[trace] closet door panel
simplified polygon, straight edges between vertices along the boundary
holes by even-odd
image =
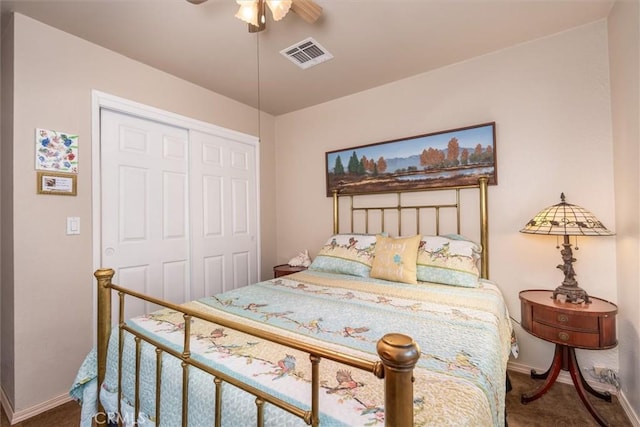
[[[205,291],[205,295],[237,288],[258,281],[257,240],[257,208],[256,155],[254,146],[216,135],[191,130],[190,137],[192,152],[190,168],[191,195],[202,194],[202,197],[192,197],[190,205],[192,210],[191,220],[192,273],[194,293]],[[205,283],[204,289],[196,285],[200,280]]]
[[[211,238],[223,236],[223,210],[225,203],[223,199],[223,178],[219,176],[206,175],[202,177],[202,217],[203,225],[202,238]]]
[[[119,284],[179,304],[189,299],[189,247],[188,130],[114,111],[103,109],[101,113],[101,138],[100,142],[101,174],[101,266],[115,269],[116,275],[114,281]],[[126,303],[126,317],[155,309],[150,304]]]

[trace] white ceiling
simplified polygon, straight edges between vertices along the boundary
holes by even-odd
[[[251,34],[244,23],[233,17],[237,9],[235,0],[210,0],[197,6],[182,0],[22,0],[10,1],[2,0],[3,23],[13,10],[226,96],[256,107],[276,116],[344,96],[587,23],[606,18],[614,0],[315,0],[323,9],[323,16],[314,24],[309,24],[291,12],[280,22],[272,22],[269,12],[266,31]],[[304,71],[279,54],[281,50],[311,36],[333,55],[333,59]]]

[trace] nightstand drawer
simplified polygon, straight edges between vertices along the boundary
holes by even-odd
[[[583,316],[576,314],[570,314],[565,312],[553,311],[541,306],[533,306],[532,311],[532,320],[552,326],[557,326],[561,328],[567,328],[589,332],[598,333],[599,327],[599,321],[598,317],[590,316]]]
[[[554,327],[534,321],[532,325],[532,333],[540,338],[556,343],[575,347],[596,349],[601,347],[599,334],[596,330],[594,333],[580,332]]]

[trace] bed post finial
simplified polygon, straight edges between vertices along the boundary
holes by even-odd
[[[413,426],[413,370],[420,356],[420,350],[418,345],[411,337],[396,333],[389,333],[377,342],[377,351],[384,365],[385,409],[385,422],[387,426],[405,427]]]
[[[99,394],[101,385],[105,377],[107,349],[111,328],[111,281],[115,273],[113,269],[97,269],[94,274],[97,280],[97,368],[98,366],[97,378],[98,396]],[[100,402],[98,410],[104,412]]]

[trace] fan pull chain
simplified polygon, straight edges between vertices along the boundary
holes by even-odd
[[[258,142],[262,144],[261,137],[261,86],[260,63],[260,33],[257,33],[256,38],[256,60],[257,68],[256,66],[257,76],[257,108],[258,138]]]

